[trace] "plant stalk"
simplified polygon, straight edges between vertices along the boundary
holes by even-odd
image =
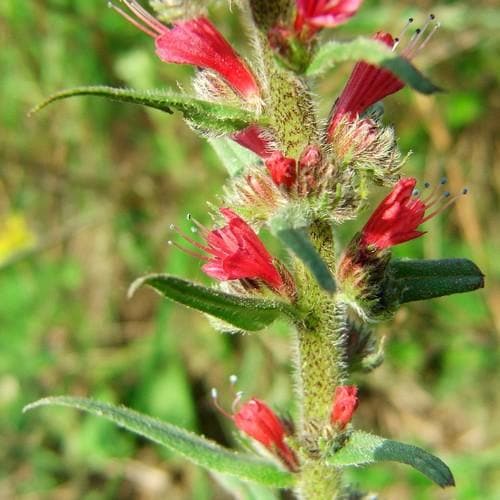
[[[322,442],[332,439],[335,433],[330,420],[334,393],[337,386],[345,384],[346,379],[345,350],[342,336],[345,331],[345,307],[337,302],[335,296],[321,289],[314,278],[301,262],[295,261],[295,273],[299,295],[299,306],[306,314],[304,321],[297,325],[297,331],[295,340],[296,358],[296,383],[300,412],[298,437],[303,463],[298,483],[297,494],[299,498],[307,500],[320,500],[337,498],[340,493],[341,485],[340,471],[325,464],[321,459]],[[327,224],[314,224],[311,228],[310,239],[333,274],[335,267],[334,245],[331,227]]]

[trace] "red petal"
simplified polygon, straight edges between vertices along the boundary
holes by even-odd
[[[231,46],[206,17],[200,17],[192,20],[177,22],[172,29],[164,33],[156,38],[156,52],[162,61],[183,64],[190,64],[204,68],[211,69],[218,73],[237,91],[244,97],[253,97],[259,95],[259,88],[253,75],[241,58],[235,52]]]

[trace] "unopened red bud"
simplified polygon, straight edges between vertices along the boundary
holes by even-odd
[[[358,405],[357,388],[356,386],[340,386],[336,388],[331,417],[332,424],[342,429],[350,422],[355,411]]]
[[[278,186],[283,185],[290,188],[295,181],[297,176],[296,167],[296,162],[294,159],[286,157],[280,152],[276,151],[265,161],[265,163],[273,180]]]
[[[304,151],[301,156],[299,160],[299,164],[300,168],[308,168],[316,165],[320,163],[321,159],[321,153],[318,147],[314,145],[309,145]]]

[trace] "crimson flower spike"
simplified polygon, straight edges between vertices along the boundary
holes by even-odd
[[[294,28],[301,38],[310,39],[320,30],[327,27],[331,28],[339,25],[345,22],[357,12],[363,0],[296,0],[297,10],[294,26]]]
[[[242,397],[242,393],[238,392],[232,406],[232,414],[229,413],[220,406],[217,399],[218,395],[216,389],[212,389],[212,398],[216,407],[222,414],[231,419],[239,430],[262,445],[267,449],[278,456],[281,460],[290,470],[295,471],[298,469],[298,463],[296,455],[290,447],[286,444],[285,439],[288,433],[285,423],[261,400],[254,398],[247,401],[238,408]]]
[[[245,99],[252,100],[258,98],[260,90],[253,74],[242,59],[209,20],[203,16],[188,20],[175,22],[171,27],[165,26],[135,0],[121,0],[131,13],[129,13],[110,2],[107,4],[131,23],[145,33],[155,39],[156,53],[161,60],[169,63],[188,64],[215,71],[237,92]]]
[[[327,130],[330,137],[337,123],[344,117],[351,121],[364,112],[372,105],[385,97],[398,91],[406,85],[390,71],[386,69],[361,61],[355,65],[352,73],[341,94],[333,106]],[[441,24],[435,21],[435,17],[432,13],[423,27],[416,30],[405,47],[400,50],[400,56],[410,60],[416,56],[428,43]],[[387,32],[377,32],[372,38],[383,43],[395,51],[400,46],[402,38],[413,22],[413,18],[410,18],[399,36],[395,39]]]
[[[206,241],[204,245],[178,231],[175,226],[170,226],[173,230],[177,231],[184,239],[204,253],[194,252],[181,246],[174,242],[168,242],[187,253],[206,262],[201,269],[209,276],[222,281],[231,280],[260,280],[277,292],[284,284],[283,278],[273,262],[273,258],[269,253],[255,232],[245,221],[229,208],[221,208],[220,211],[229,224],[210,231],[193,219],[191,219],[197,226]]]
[[[463,189],[461,193],[452,197],[448,191],[440,193],[440,186],[446,185],[446,179],[442,179],[439,185],[435,187],[427,197],[421,200],[419,191],[415,189],[417,179],[411,178],[402,178],[394,187],[387,197],[380,203],[367,222],[361,232],[360,246],[364,248],[373,247],[378,250],[385,249],[422,236],[425,232],[417,230],[420,225],[440,213],[453,203],[458,197],[467,194],[467,189]],[[425,189],[429,188],[431,184],[425,183]]]

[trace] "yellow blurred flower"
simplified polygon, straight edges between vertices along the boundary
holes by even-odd
[[[0,219],[0,264],[8,260],[9,258],[22,251],[33,247],[36,242],[35,234],[29,228],[25,218],[22,214],[11,213],[7,215],[2,222]]]

